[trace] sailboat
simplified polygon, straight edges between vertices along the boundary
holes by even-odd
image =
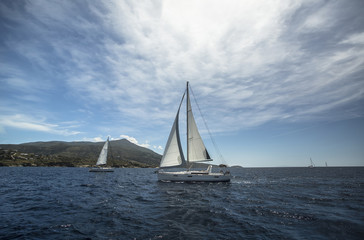
[[[311,158],[310,159],[310,165],[308,167],[310,168],[314,168],[315,166]]]
[[[196,125],[192,111],[189,95],[189,83],[187,82],[186,89],[182,97],[166,146],[160,163],[160,167],[157,172],[159,181],[197,182],[229,182],[231,178],[230,172],[226,170],[222,170],[217,173],[212,172],[212,165],[209,165],[206,170],[197,170],[193,171],[191,170],[193,163],[200,162],[207,162],[212,160],[203,142]],[[179,129],[179,116],[181,105],[186,94],[187,130],[187,159],[185,159],[181,145]],[[187,170],[179,171],[165,171],[165,169],[172,168],[180,168],[185,166]]]
[[[109,138],[108,138],[103,147],[99,155],[96,165],[97,166],[92,168],[88,171],[93,172],[114,172],[114,169],[105,165],[107,164],[107,160],[109,145]]]

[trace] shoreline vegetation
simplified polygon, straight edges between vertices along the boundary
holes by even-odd
[[[65,142],[55,141],[53,142],[38,142],[18,144],[0,144],[0,167],[85,167],[90,167],[94,166],[97,160],[98,156],[104,142],[93,143],[95,142]],[[110,141],[112,152],[111,157],[108,161],[108,165],[115,168],[154,168],[158,166],[161,156],[149,149],[138,146],[124,139],[120,140]]]
[[[89,159],[84,159],[68,157],[60,155],[51,155],[53,156],[45,155],[40,155],[32,153],[25,153],[19,152],[15,150],[6,150],[0,149],[0,167],[84,167],[86,168],[95,166],[95,159],[91,160]],[[115,163],[111,163],[110,166],[114,168],[155,168],[156,166],[138,162],[130,160],[131,161],[120,160]]]

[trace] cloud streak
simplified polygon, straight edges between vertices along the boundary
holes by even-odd
[[[70,131],[69,129],[73,128],[73,127],[69,125],[61,126],[57,124],[46,123],[44,119],[35,119],[29,116],[27,116],[20,114],[16,114],[18,115],[6,116],[2,116],[0,120],[0,127],[2,128],[7,127],[26,130],[30,131],[43,132],[60,135],[66,136],[75,135],[79,134],[81,132],[75,131]]]

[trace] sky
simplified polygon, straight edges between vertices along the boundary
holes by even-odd
[[[224,163],[246,167],[287,167],[309,166],[311,157],[317,166],[360,166],[364,166],[364,13],[364,1],[279,0],[227,1],[201,0],[140,1],[32,0],[1,0],[0,5],[0,144],[14,144],[39,141],[105,141],[109,135],[111,139],[125,139],[162,154],[187,81],[190,83],[195,99],[192,106],[201,135],[215,163]],[[181,116],[181,138],[185,138],[183,126],[185,119]]]

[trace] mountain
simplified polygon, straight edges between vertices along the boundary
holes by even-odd
[[[0,166],[68,166],[72,167],[83,166],[91,166],[95,164],[99,154],[105,142],[70,142],[52,141],[50,142],[35,142],[19,144],[0,144]],[[109,147],[111,151],[109,152],[110,157],[107,163],[114,167],[157,167],[161,159],[161,155],[156,153],[151,150],[134,144],[125,139],[120,140],[110,141]]]

